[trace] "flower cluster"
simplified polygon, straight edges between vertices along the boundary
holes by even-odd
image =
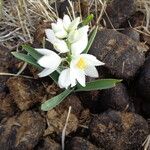
[[[54,48],[57,52],[51,51],[53,50],[43,49],[34,49],[37,51],[41,54],[44,55],[38,60],[38,64],[44,68],[45,68],[42,72],[38,73],[39,77],[44,77],[50,74],[56,70],[60,72],[60,75],[58,81],[60,88],[64,88],[73,87],[77,84],[77,82],[83,86],[86,86],[86,81],[85,76],[96,77],[98,77],[98,73],[96,68],[95,66],[105,65],[104,64],[104,63],[100,61],[94,56],[89,54],[85,54],[84,51],[86,49],[88,42],[88,34],[89,26],[87,25],[80,27],[78,27],[80,23],[80,17],[76,18],[72,21],[68,15],[64,15],[63,19],[58,19],[56,23],[52,23],[51,25],[52,29],[46,29],[45,31],[47,39],[50,43],[52,43]]]

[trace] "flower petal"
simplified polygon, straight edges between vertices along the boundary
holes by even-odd
[[[86,35],[84,35],[80,40],[76,42],[71,44],[71,51],[73,55],[78,55],[82,53],[85,49],[87,47],[88,41],[88,36]]]
[[[61,31],[55,32],[55,36],[58,38],[63,39],[61,38],[66,38],[68,34],[67,33],[65,30],[59,30]]]
[[[77,84],[76,79],[75,73],[73,69],[71,67],[70,70],[70,77],[71,87],[73,87]]]
[[[58,81],[59,87],[62,88],[66,88],[66,89],[70,86],[71,82],[70,77],[70,68],[63,70],[60,75]]]
[[[59,40],[54,43],[54,47],[58,52],[63,53],[69,52],[69,51],[68,47],[65,41],[63,40]]]
[[[70,17],[68,15],[64,15],[63,20],[63,25],[66,31],[68,31],[69,27],[71,23]]]
[[[47,68],[45,69],[37,75],[40,77],[44,77],[49,75],[54,71],[56,70],[53,69]]]
[[[91,67],[87,67],[85,70],[85,73],[86,75],[91,77],[96,78],[99,76],[98,73],[97,69],[93,66],[89,66]]]
[[[68,36],[68,39],[69,43],[73,43],[77,41],[79,37],[80,36],[78,31],[76,30],[74,30],[70,32]]]
[[[90,67],[91,66],[100,66],[106,64],[100,61],[94,56],[90,54],[81,54],[80,56],[84,58]]]
[[[57,32],[64,29],[63,26],[63,20],[59,18],[58,18],[56,23],[52,23],[51,26],[52,26],[52,30],[55,32]]]
[[[54,30],[48,29],[45,30],[46,36],[48,41],[52,43],[52,44],[58,40],[56,37],[54,32],[52,31]]]
[[[83,87],[87,86],[85,84],[85,74],[83,70],[76,69],[75,74],[77,80]]]
[[[71,31],[77,29],[78,26],[80,22],[80,17],[78,17],[72,21],[70,25],[68,30]]]
[[[79,30],[74,30],[69,33],[68,38],[69,42],[72,43],[76,42],[80,40],[84,37],[88,36],[87,33],[89,28],[88,24],[87,26],[84,26],[78,29]]]
[[[80,34],[81,35],[87,34],[88,30],[89,30],[89,26],[87,25],[85,26],[84,26],[78,29],[78,31]]]
[[[43,48],[35,48],[36,51],[43,55],[50,55],[54,53],[53,51]]]
[[[63,20],[59,18],[57,19],[57,23],[53,23],[51,24],[52,28],[52,29],[54,32],[56,37],[59,38],[66,38],[67,36],[67,32],[64,27],[63,24]]]
[[[46,55],[42,57],[38,60],[38,64],[43,67],[46,68],[50,68],[56,70],[60,64],[61,63],[61,59],[57,54],[54,54],[50,55],[46,56]]]

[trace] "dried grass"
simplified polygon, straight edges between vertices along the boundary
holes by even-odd
[[[145,15],[145,20],[144,20],[142,25],[138,27],[136,27],[137,31],[139,31],[139,32],[144,34],[148,36],[150,36],[150,0],[136,0],[136,2],[137,10],[143,12]]]
[[[55,10],[51,7],[51,3],[55,1],[55,5],[56,4],[56,0],[14,0],[12,1],[8,0],[4,0],[3,12],[2,13],[3,15],[2,19],[0,23],[0,43],[10,49],[12,49],[16,48],[22,44],[28,42],[32,43],[33,41],[33,35],[35,31],[35,28],[40,21],[41,20],[49,21],[53,21],[57,18],[58,14],[57,10],[55,8]],[[139,27],[136,27],[135,29],[145,34],[150,35],[150,1],[148,0],[136,0],[137,9],[141,11],[145,14],[146,21]],[[104,12],[105,13],[106,13],[105,8],[106,10],[108,0],[90,0],[89,6],[88,9],[88,14],[89,14],[94,11],[95,15],[97,19],[97,24],[99,23]],[[80,4],[81,0],[77,0],[77,3],[71,2],[70,3],[71,8],[68,8],[68,13],[73,19],[75,16],[75,10],[77,6],[80,13],[80,17],[82,18],[81,12],[81,8]],[[109,20],[109,16],[106,15]],[[112,27],[113,29],[113,25],[112,23]]]
[[[62,150],[66,149],[65,148],[65,139],[66,131],[69,119],[72,107],[70,105],[69,108],[66,120],[62,133]]]
[[[23,43],[28,42],[32,43],[33,39],[33,34],[35,31],[35,27],[41,19],[46,20],[53,20],[57,17],[56,14],[50,5],[51,3],[47,0],[42,0],[44,1],[38,0],[17,0],[9,1],[11,0],[6,0],[4,1],[3,12],[2,11],[3,16],[2,19],[0,23],[0,43],[10,49],[13,49],[17,47]]]
[[[142,146],[143,146],[144,150],[149,150],[150,148],[150,135],[148,135]]]
[[[42,0],[44,1],[38,0],[14,0],[12,1],[8,0],[4,0],[3,12],[3,16],[1,21],[0,24],[0,43],[10,49],[14,49],[18,47],[23,43],[29,42],[32,43],[33,41],[33,35],[35,31],[35,26],[39,23],[41,19],[47,21],[53,21],[57,18],[58,14],[57,10],[55,8],[55,10],[51,7],[51,3],[55,1],[53,0]],[[88,10],[88,14],[90,14],[93,6],[95,7],[95,12],[97,19],[97,23],[99,22],[104,11],[106,7],[106,1],[98,0],[91,0],[90,6],[89,6]],[[78,10],[79,8],[81,18],[82,18],[80,4],[80,0],[78,0],[78,4],[76,3],[72,3],[70,0],[70,8],[68,8],[68,13],[73,19],[75,16],[75,10],[77,6],[75,5],[78,5]],[[101,9],[100,13],[98,13],[101,6]]]

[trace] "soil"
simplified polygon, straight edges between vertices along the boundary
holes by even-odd
[[[32,66],[28,65],[22,74],[24,75],[33,76],[33,79],[18,76],[14,77],[6,76],[0,76],[0,146],[0,150],[61,150],[61,141],[63,128],[64,128],[68,112],[69,106],[72,108],[66,130],[65,143],[65,150],[138,150],[143,149],[142,145],[150,133],[150,46],[150,36],[146,35],[142,32],[138,32],[134,27],[139,26],[143,24],[144,13],[136,9],[135,1],[131,0],[110,0],[106,10],[109,17],[109,21],[105,13],[102,17],[106,26],[99,30],[89,52],[105,63],[105,66],[97,68],[101,78],[114,78],[123,79],[122,83],[113,88],[105,90],[85,92],[73,93],[69,96],[59,105],[53,109],[47,112],[41,111],[40,106],[43,102],[61,92],[61,90],[47,77],[40,79],[36,76],[38,70],[34,69]],[[11,54],[8,48],[0,45],[0,72],[15,73],[20,69],[23,64],[22,62],[15,59]],[[50,22],[40,22],[34,35],[34,40],[33,44],[35,48],[41,46],[42,41],[44,34],[44,29],[50,26]],[[67,12],[66,6],[69,5],[67,1],[63,2],[59,1],[57,6],[60,17]],[[87,13],[90,1],[83,1],[81,3],[81,12],[84,17]],[[51,45],[46,43],[46,48],[51,48]],[[79,14],[78,9],[75,9],[75,14]],[[129,20],[133,28],[129,27],[128,21]],[[89,78],[86,80],[90,81],[94,79]],[[101,21],[98,25],[102,26]],[[114,26],[117,30],[113,29]]]

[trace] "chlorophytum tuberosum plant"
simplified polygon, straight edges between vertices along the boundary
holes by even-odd
[[[58,18],[56,22],[51,24],[52,29],[46,29],[45,32],[47,40],[53,45],[55,51],[44,48],[33,48],[27,45],[22,46],[27,53],[13,52],[12,53],[15,57],[28,63],[42,70],[38,75],[40,77],[50,76],[59,87],[64,89],[64,91],[58,95],[45,102],[40,106],[43,111],[48,111],[56,106],[67,97],[70,93],[74,92],[83,91],[88,91],[105,89],[113,87],[122,80],[110,79],[100,79],[89,82],[86,83],[86,75],[94,78],[98,78],[98,72],[96,66],[104,65],[104,63],[99,60],[94,56],[88,53],[89,50],[93,42],[96,35],[98,29],[96,26],[89,36],[89,41],[88,39],[89,23],[92,19],[94,15],[89,15],[86,19],[81,22],[80,17],[78,17],[71,21],[70,17],[68,15],[64,15],[63,19]]]

